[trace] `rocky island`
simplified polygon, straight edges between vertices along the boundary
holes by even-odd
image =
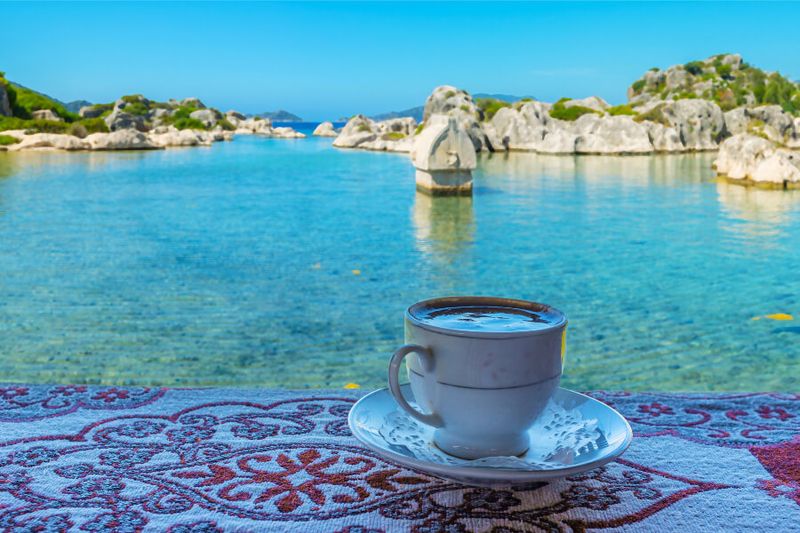
[[[235,134],[256,135],[280,138],[301,138],[306,136],[288,127],[274,127],[269,119],[258,117],[247,118],[236,111],[221,112],[205,105],[197,98],[159,102],[148,99],[141,95],[124,96],[113,103],[84,106],[76,113],[70,112],[60,103],[44,95],[10,82],[0,72],[0,150],[12,151],[38,149],[83,150],[138,150],[185,146],[207,146],[214,142],[232,139]]]
[[[800,87],[777,72],[769,73],[745,63],[739,54],[722,54],[665,69],[652,68],[627,89],[627,103],[613,106],[596,95],[581,99],[563,98],[551,104],[527,98],[512,102],[491,98],[472,98],[468,91],[450,86],[438,86],[425,102],[422,123],[410,117],[378,121],[359,115],[352,117],[333,143],[336,147],[405,152],[411,152],[415,137],[423,132],[427,121],[434,115],[443,114],[455,118],[468,133],[477,152],[528,151],[550,154],[589,154],[622,155],[722,150],[715,166],[721,175],[730,179],[789,187],[800,186],[800,167],[792,149],[800,149]],[[742,161],[743,154],[737,149],[744,144],[752,147],[752,162]],[[765,165],[761,159],[772,161]]]

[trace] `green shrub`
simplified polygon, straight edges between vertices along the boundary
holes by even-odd
[[[67,130],[67,134],[83,139],[88,135],[88,131],[82,124],[78,123],[72,123]]]
[[[470,112],[470,109],[468,105],[464,104],[460,106],[460,109],[465,112]]]
[[[445,98],[450,98],[456,95],[456,92],[451,90],[445,93]]]
[[[134,94],[136,95],[126,95],[121,97],[121,100],[128,104],[140,103],[144,99],[143,95],[139,94]]]
[[[641,122],[646,120],[661,124],[668,127],[671,126],[671,123],[663,113],[663,104],[659,104],[648,111],[643,113],[638,114],[634,119],[634,121]]]
[[[697,98],[697,96],[694,92],[688,91],[682,91],[673,96],[674,100],[689,99],[693,99]]]
[[[425,126],[425,124],[426,123],[422,122],[416,127],[414,134],[416,135],[420,134],[423,130]]]
[[[146,115],[149,111],[148,107],[144,103],[136,101],[136,102],[126,104],[122,111],[133,115],[142,116]]]
[[[179,106],[172,115],[163,118],[164,123],[173,125],[178,129],[207,129],[204,123],[196,119],[191,119],[190,114],[196,110],[196,108],[185,106]]]
[[[402,139],[406,137],[406,134],[401,132],[387,132],[381,137],[385,140],[398,140]]]
[[[0,116],[0,131],[13,130],[21,130],[26,128],[26,124],[30,121],[16,117],[12,117]]]
[[[205,130],[207,129],[204,123],[198,119],[188,118],[180,118],[171,123],[174,127],[180,130],[187,129],[194,129]]]
[[[634,94],[640,94],[644,88],[647,82],[643,79],[642,79],[635,81],[631,86]]]
[[[502,100],[490,98],[479,98],[475,101],[483,116],[483,120],[491,120],[496,113],[501,109],[505,107],[511,107],[510,103]]]
[[[25,88],[8,83],[5,88],[8,94],[9,101],[13,116],[25,119],[31,119],[33,111],[49,109],[66,121],[72,121],[79,117],[75,114],[68,112],[64,106],[47,97]]]
[[[5,146],[18,143],[19,141],[18,139],[12,136],[6,135],[0,135],[0,146]]]
[[[684,65],[685,70],[691,74],[696,76],[702,74],[704,67],[704,63],[700,61],[692,61]]]
[[[362,123],[357,127],[357,131],[360,132],[372,132],[371,128],[368,123]]]
[[[715,66],[715,69],[718,75],[724,79],[731,79],[732,67],[728,64],[720,64]]]
[[[549,113],[552,118],[568,121],[575,121],[581,116],[591,113],[601,114],[594,110],[583,106],[576,105],[569,107],[564,106],[564,102],[569,101],[569,98],[562,98],[553,105]]]
[[[82,119],[76,123],[84,127],[88,134],[97,133],[102,133],[109,132],[109,128],[103,119],[98,117],[97,118]]]
[[[633,109],[630,104],[623,104],[611,107],[607,110],[608,114],[613,116],[622,115],[636,115],[637,111]]]
[[[229,119],[223,118],[217,122],[217,126],[218,124],[223,129],[227,131],[233,131],[237,128],[228,120]]]

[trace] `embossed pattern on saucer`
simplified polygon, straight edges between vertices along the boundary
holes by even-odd
[[[559,387],[543,414],[529,430],[531,447],[524,455],[517,457],[492,457],[474,460],[461,459],[442,452],[433,442],[434,428],[416,421],[399,408],[387,389],[380,389],[360,399],[349,412],[348,422],[353,435],[370,449],[402,465],[444,478],[474,485],[502,485],[527,483],[562,477],[599,467],[622,454],[631,442],[633,432],[624,417],[612,408],[590,397]],[[410,402],[414,399],[409,385],[403,385],[403,394]]]

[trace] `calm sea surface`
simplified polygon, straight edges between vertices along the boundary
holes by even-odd
[[[714,181],[710,168],[713,155],[634,157],[578,157],[514,154],[480,158],[474,198],[431,198],[414,192],[413,169],[405,155],[333,150],[330,139],[276,140],[243,137],[211,147],[138,153],[0,153],[0,381],[132,384],[340,387],[353,381],[365,388],[383,386],[388,355],[402,342],[404,307],[420,299],[451,294],[503,295],[545,301],[563,310],[570,319],[565,385],[581,389],[748,390],[800,391],[800,192],[751,190]],[[775,312],[795,315],[794,321],[752,320]]]

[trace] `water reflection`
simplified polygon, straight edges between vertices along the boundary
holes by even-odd
[[[615,181],[614,186],[627,185],[647,186],[655,184],[662,185],[673,185],[677,183],[698,182],[712,178],[711,164],[716,154],[708,153],[628,156],[550,155],[521,152],[484,154],[481,159],[480,167],[485,173],[495,175],[499,174],[506,175],[513,179],[547,176],[573,180],[580,178],[588,184],[596,183],[606,185],[611,178]]]
[[[763,189],[735,184],[722,180],[718,180],[716,187],[719,202],[728,218],[721,220],[723,229],[752,244],[764,245],[782,234],[784,228],[791,220],[792,215],[800,209],[800,190],[779,190]]]
[[[0,153],[0,179],[6,178],[14,174],[17,170],[15,160],[11,155],[4,153]]]
[[[416,192],[412,213],[412,220],[414,225],[417,249],[429,256],[438,265],[449,266],[461,258],[474,240],[475,226],[472,197],[456,196],[433,197],[420,192]]]

